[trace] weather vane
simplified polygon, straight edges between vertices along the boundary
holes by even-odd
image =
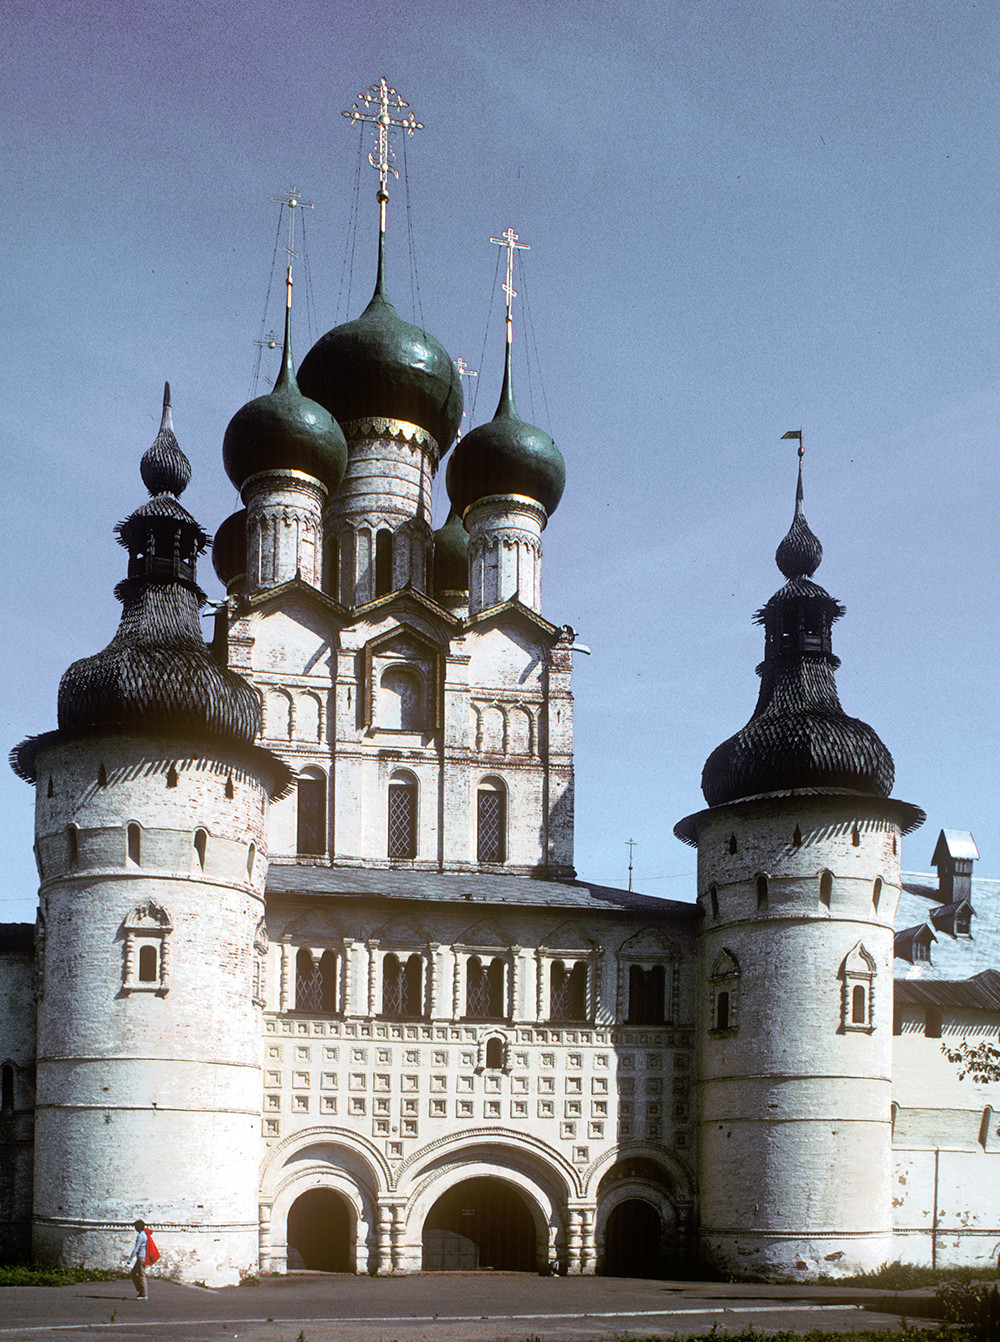
[[[788,431],[782,435],[782,441],[790,439],[793,440],[798,440],[798,457],[801,464],[804,454],[803,432],[801,429],[796,431]]]
[[[378,158],[369,153],[369,162],[379,173],[380,183],[378,195],[380,206],[380,226],[384,233],[387,195],[387,178],[390,173],[398,180],[399,173],[392,161],[393,155],[389,141],[389,128],[399,128],[412,137],[416,131],[425,127],[412,116],[392,117],[390,109],[401,111],[410,106],[382,76],[378,85],[372,86],[358,97],[350,110],[341,112],[352,124],[368,122],[378,127]]]

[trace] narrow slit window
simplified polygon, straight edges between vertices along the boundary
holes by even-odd
[[[141,834],[140,825],[131,822],[127,827],[127,852],[129,861],[137,866],[141,865]]]
[[[200,828],[195,831],[194,838],[194,848],[200,868],[204,870],[206,862],[207,850],[207,842],[208,836],[206,830]]]
[[[138,967],[138,981],[145,984],[158,982],[159,976],[159,968],[157,947],[150,944],[139,946]]]

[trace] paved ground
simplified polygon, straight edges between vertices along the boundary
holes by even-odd
[[[720,1332],[738,1333],[749,1324],[759,1331],[899,1329],[886,1292],[826,1287],[776,1287],[598,1278],[543,1278],[518,1274],[436,1274],[386,1279],[302,1273],[264,1280],[260,1285],[211,1291],[152,1279],[148,1304],[136,1303],[130,1282],[89,1283],[60,1288],[11,1287],[0,1290],[0,1342],[28,1342],[50,1336],[64,1342],[103,1339],[112,1342],[336,1342],[499,1342],[591,1342],[595,1339],[703,1334],[717,1324]],[[897,1307],[916,1315],[930,1292],[899,1293]]]

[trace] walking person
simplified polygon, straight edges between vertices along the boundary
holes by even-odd
[[[134,1266],[129,1274],[136,1288],[138,1300],[147,1300],[146,1266],[148,1239],[144,1222],[140,1219],[134,1222],[134,1227],[137,1233],[134,1245],[128,1259],[125,1264],[126,1268],[135,1260]]]

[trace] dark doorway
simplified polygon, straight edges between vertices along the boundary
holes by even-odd
[[[608,1217],[605,1234],[603,1275],[642,1278],[658,1278],[662,1275],[661,1264],[661,1246],[662,1232],[660,1216],[653,1206],[641,1199],[628,1199],[615,1206]]]
[[[288,1265],[289,1270],[304,1269],[332,1272],[355,1272],[355,1265],[351,1260],[351,1219],[347,1205],[341,1197],[329,1189],[313,1189],[297,1198],[289,1211],[287,1231]]]
[[[465,1181],[445,1193],[434,1205],[425,1221],[422,1236],[424,1271],[488,1269],[533,1272],[538,1270],[535,1224],[523,1198],[501,1179],[481,1177]]]

